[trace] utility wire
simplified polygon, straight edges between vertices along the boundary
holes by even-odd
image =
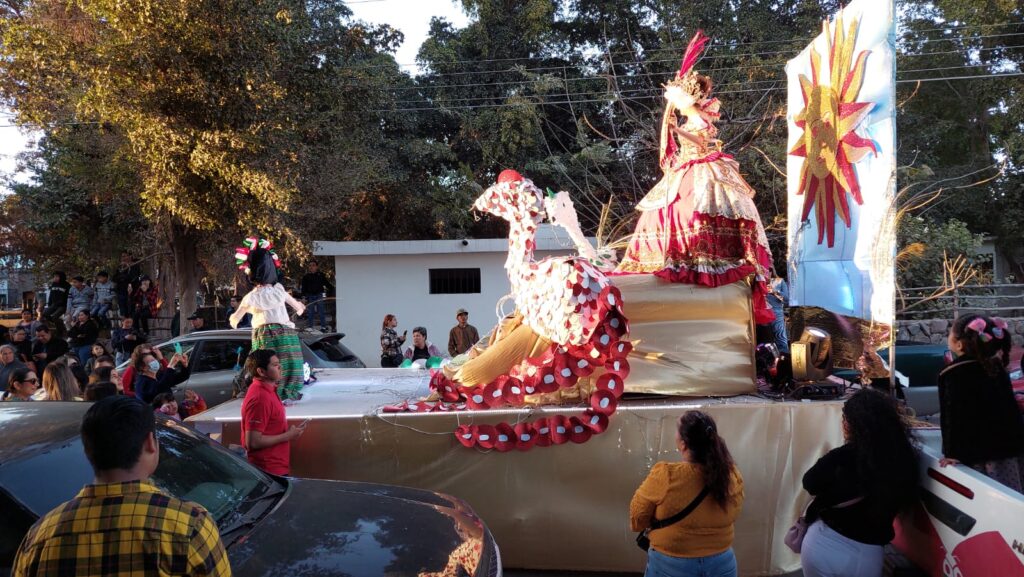
[[[548,101],[531,101],[520,103],[502,103],[455,106],[432,106],[375,110],[367,111],[374,113],[401,113],[419,111],[439,111],[466,110],[484,108],[511,108],[523,106],[536,105],[542,106],[553,105],[599,103],[609,103],[621,100],[642,100],[662,97],[660,93],[627,98],[618,98],[613,92],[604,98],[576,100]],[[895,82],[899,84],[922,82],[975,80],[1023,76],[1024,72],[1015,72],[1013,73],[982,75],[970,75],[950,77],[940,77],[913,79],[900,79]],[[774,88],[733,90],[727,91],[715,91],[715,95],[747,93],[754,92],[760,93],[780,91],[789,89],[781,86]]]
[[[485,108],[512,108],[522,106],[535,105],[539,106],[596,103],[608,103],[620,100],[643,100],[661,97],[660,93],[641,94],[652,90],[638,89],[609,93],[606,98],[573,99],[553,101],[531,101],[520,103],[503,103],[451,106],[435,106],[396,108],[366,111],[374,113],[401,113],[419,111],[438,111],[467,110]],[[982,75],[966,75],[950,77],[938,77],[914,79],[897,79],[896,84],[924,82],[974,80],[1015,77],[1024,76],[1024,72],[1007,73]],[[782,86],[773,88],[715,91],[715,95],[747,93],[756,92],[761,93],[787,90],[789,87]],[[45,128],[74,125],[95,125],[101,122],[66,122],[48,124]],[[622,99],[619,94],[633,94],[638,92],[640,95]],[[16,124],[0,124],[0,128],[10,128],[20,126]],[[579,95],[589,96],[595,93],[575,93],[567,96]]]
[[[529,85],[537,81],[536,79],[522,79],[518,80],[484,82],[466,82],[437,85],[425,84],[403,85],[386,85],[379,88],[382,90],[433,90],[447,88]],[[765,63],[713,68],[707,68],[703,71],[708,75],[727,71],[748,70],[757,70],[775,68],[785,63],[788,59],[776,59]],[[431,74],[420,77],[424,79],[447,78],[453,76],[511,74],[520,74],[538,69],[511,68],[504,70],[446,73]],[[937,55],[966,54],[965,50],[951,50],[896,54],[904,58],[914,58]],[[671,75],[671,71],[661,72],[639,72],[621,76],[628,79],[651,78],[656,77],[663,80]],[[556,77],[552,80],[569,81],[592,81],[605,79],[605,76]],[[984,52],[1018,48],[1024,48],[1024,44],[1007,46],[976,49],[971,51]],[[638,63],[644,66],[657,63],[676,62],[675,59],[649,61]],[[578,67],[573,65],[545,67],[550,70],[562,70]],[[354,88],[366,87],[365,83],[348,85]]]

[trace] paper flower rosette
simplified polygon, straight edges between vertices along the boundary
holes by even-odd
[[[438,400],[408,402],[396,407],[389,407],[388,412],[481,411],[498,408],[530,406],[549,395],[578,387],[589,395],[582,399],[584,410],[575,416],[552,415],[528,422],[461,425],[455,432],[456,440],[463,446],[501,452],[520,451],[569,443],[580,444],[607,430],[610,418],[616,411],[629,370],[628,356],[633,346],[624,338],[628,331],[627,322],[621,311],[621,301],[617,288],[608,285],[597,298],[613,304],[593,308],[596,328],[591,333],[590,340],[580,345],[551,345],[540,355],[523,360],[506,374],[500,375],[489,383],[466,387],[450,378],[441,370],[432,371],[430,387]]]

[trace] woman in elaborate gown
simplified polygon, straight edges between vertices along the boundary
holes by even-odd
[[[714,122],[719,116],[719,101],[711,97],[712,81],[692,69],[709,38],[699,31],[691,41],[677,77],[665,86],[666,107],[662,122],[659,159],[664,175],[636,207],[642,213],[616,273],[652,273],[669,281],[715,287],[729,284],[754,275],[753,298],[756,323],[770,323],[774,316],[766,302],[768,272],[772,262],[766,235],[753,199],[754,190],[745,182],[733,157],[722,152]]]

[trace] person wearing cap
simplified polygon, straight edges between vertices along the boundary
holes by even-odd
[[[465,309],[460,307],[456,314],[458,324],[451,329],[449,338],[448,351],[450,356],[454,357],[467,351],[480,340],[479,334],[476,328],[468,323],[469,312]]]
[[[201,316],[194,313],[186,319],[190,322],[191,327],[190,332],[191,333],[199,332],[209,330],[209,327],[205,326],[205,319]]]

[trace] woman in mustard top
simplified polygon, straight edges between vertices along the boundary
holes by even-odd
[[[682,458],[680,462],[658,462],[633,496],[630,506],[630,518],[632,531],[641,531],[650,527],[654,521],[669,518],[684,509],[707,487],[707,496],[687,517],[669,526],[651,531],[649,536],[651,544],[645,576],[694,577],[736,577],[737,565],[732,549],[735,521],[740,512],[744,497],[743,480],[724,441],[718,434],[717,426],[711,417],[700,411],[688,411],[678,421],[677,446]]]

